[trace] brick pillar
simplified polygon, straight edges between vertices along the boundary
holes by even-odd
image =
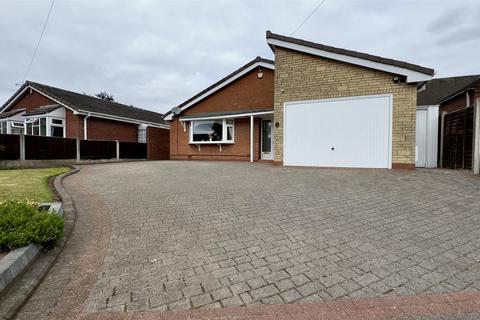
[[[170,130],[161,128],[147,127],[147,160],[166,160],[170,159]]]

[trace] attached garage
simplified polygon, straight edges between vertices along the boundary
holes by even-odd
[[[274,116],[274,163],[286,165],[336,167],[371,168],[415,169],[416,98],[418,84],[430,80],[435,70],[403,61],[395,60],[272,33],[267,31],[267,42],[275,53]]]
[[[335,167],[380,168],[392,168],[392,94],[348,97],[297,102],[286,102],[284,106],[284,165]]]

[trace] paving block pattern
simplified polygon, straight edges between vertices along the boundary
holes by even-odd
[[[277,304],[359,298],[368,298],[480,290],[480,185],[478,177],[468,173],[443,170],[425,170],[407,171],[294,168],[257,164],[213,162],[170,162],[143,162],[85,166],[80,173],[66,180],[66,187],[72,191],[73,197],[88,202],[89,196],[94,196],[96,206],[77,205],[80,217],[84,209],[85,219],[77,221],[76,232],[93,227],[87,218],[109,216],[103,223],[109,223],[111,232],[106,250],[101,254],[104,241],[99,237],[99,251],[95,246],[82,244],[80,234],[71,240],[81,255],[64,252],[69,257],[59,261],[64,272],[50,276],[24,308],[31,312],[40,306],[38,293],[45,297],[56,283],[87,288],[89,293],[79,307],[84,313],[216,308],[263,304]],[[81,282],[89,272],[85,262],[91,254],[104,264],[99,270],[92,268],[97,280]],[[90,236],[86,232],[83,237],[90,244]],[[80,265],[84,269],[66,272]]]

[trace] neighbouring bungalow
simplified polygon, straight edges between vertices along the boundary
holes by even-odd
[[[17,91],[0,109],[0,133],[7,134],[20,134],[90,140],[117,140],[123,142],[135,142],[146,143],[149,136],[158,140],[168,141],[169,133],[169,124],[163,120],[162,114],[98,98],[61,89],[30,81],[26,81]],[[168,151],[168,142],[164,149]]]
[[[416,154],[415,128],[417,86],[431,79],[435,70],[414,64],[334,47],[267,32],[267,42],[275,56],[275,62],[258,57],[201,92],[169,111],[164,117],[171,122],[170,149],[170,159],[235,160],[255,161],[262,160],[273,160],[276,164],[306,166],[414,169]]]

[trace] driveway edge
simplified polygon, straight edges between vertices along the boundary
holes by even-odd
[[[61,253],[66,244],[70,238],[76,222],[76,209],[72,199],[63,186],[63,179],[80,171],[78,167],[74,166],[70,166],[72,170],[56,177],[53,182],[54,193],[58,194],[62,201],[64,209],[64,235],[58,246],[54,249],[50,251],[42,253],[24,273],[12,285],[0,298],[0,319],[12,319],[31,296],[35,290],[42,281]]]

